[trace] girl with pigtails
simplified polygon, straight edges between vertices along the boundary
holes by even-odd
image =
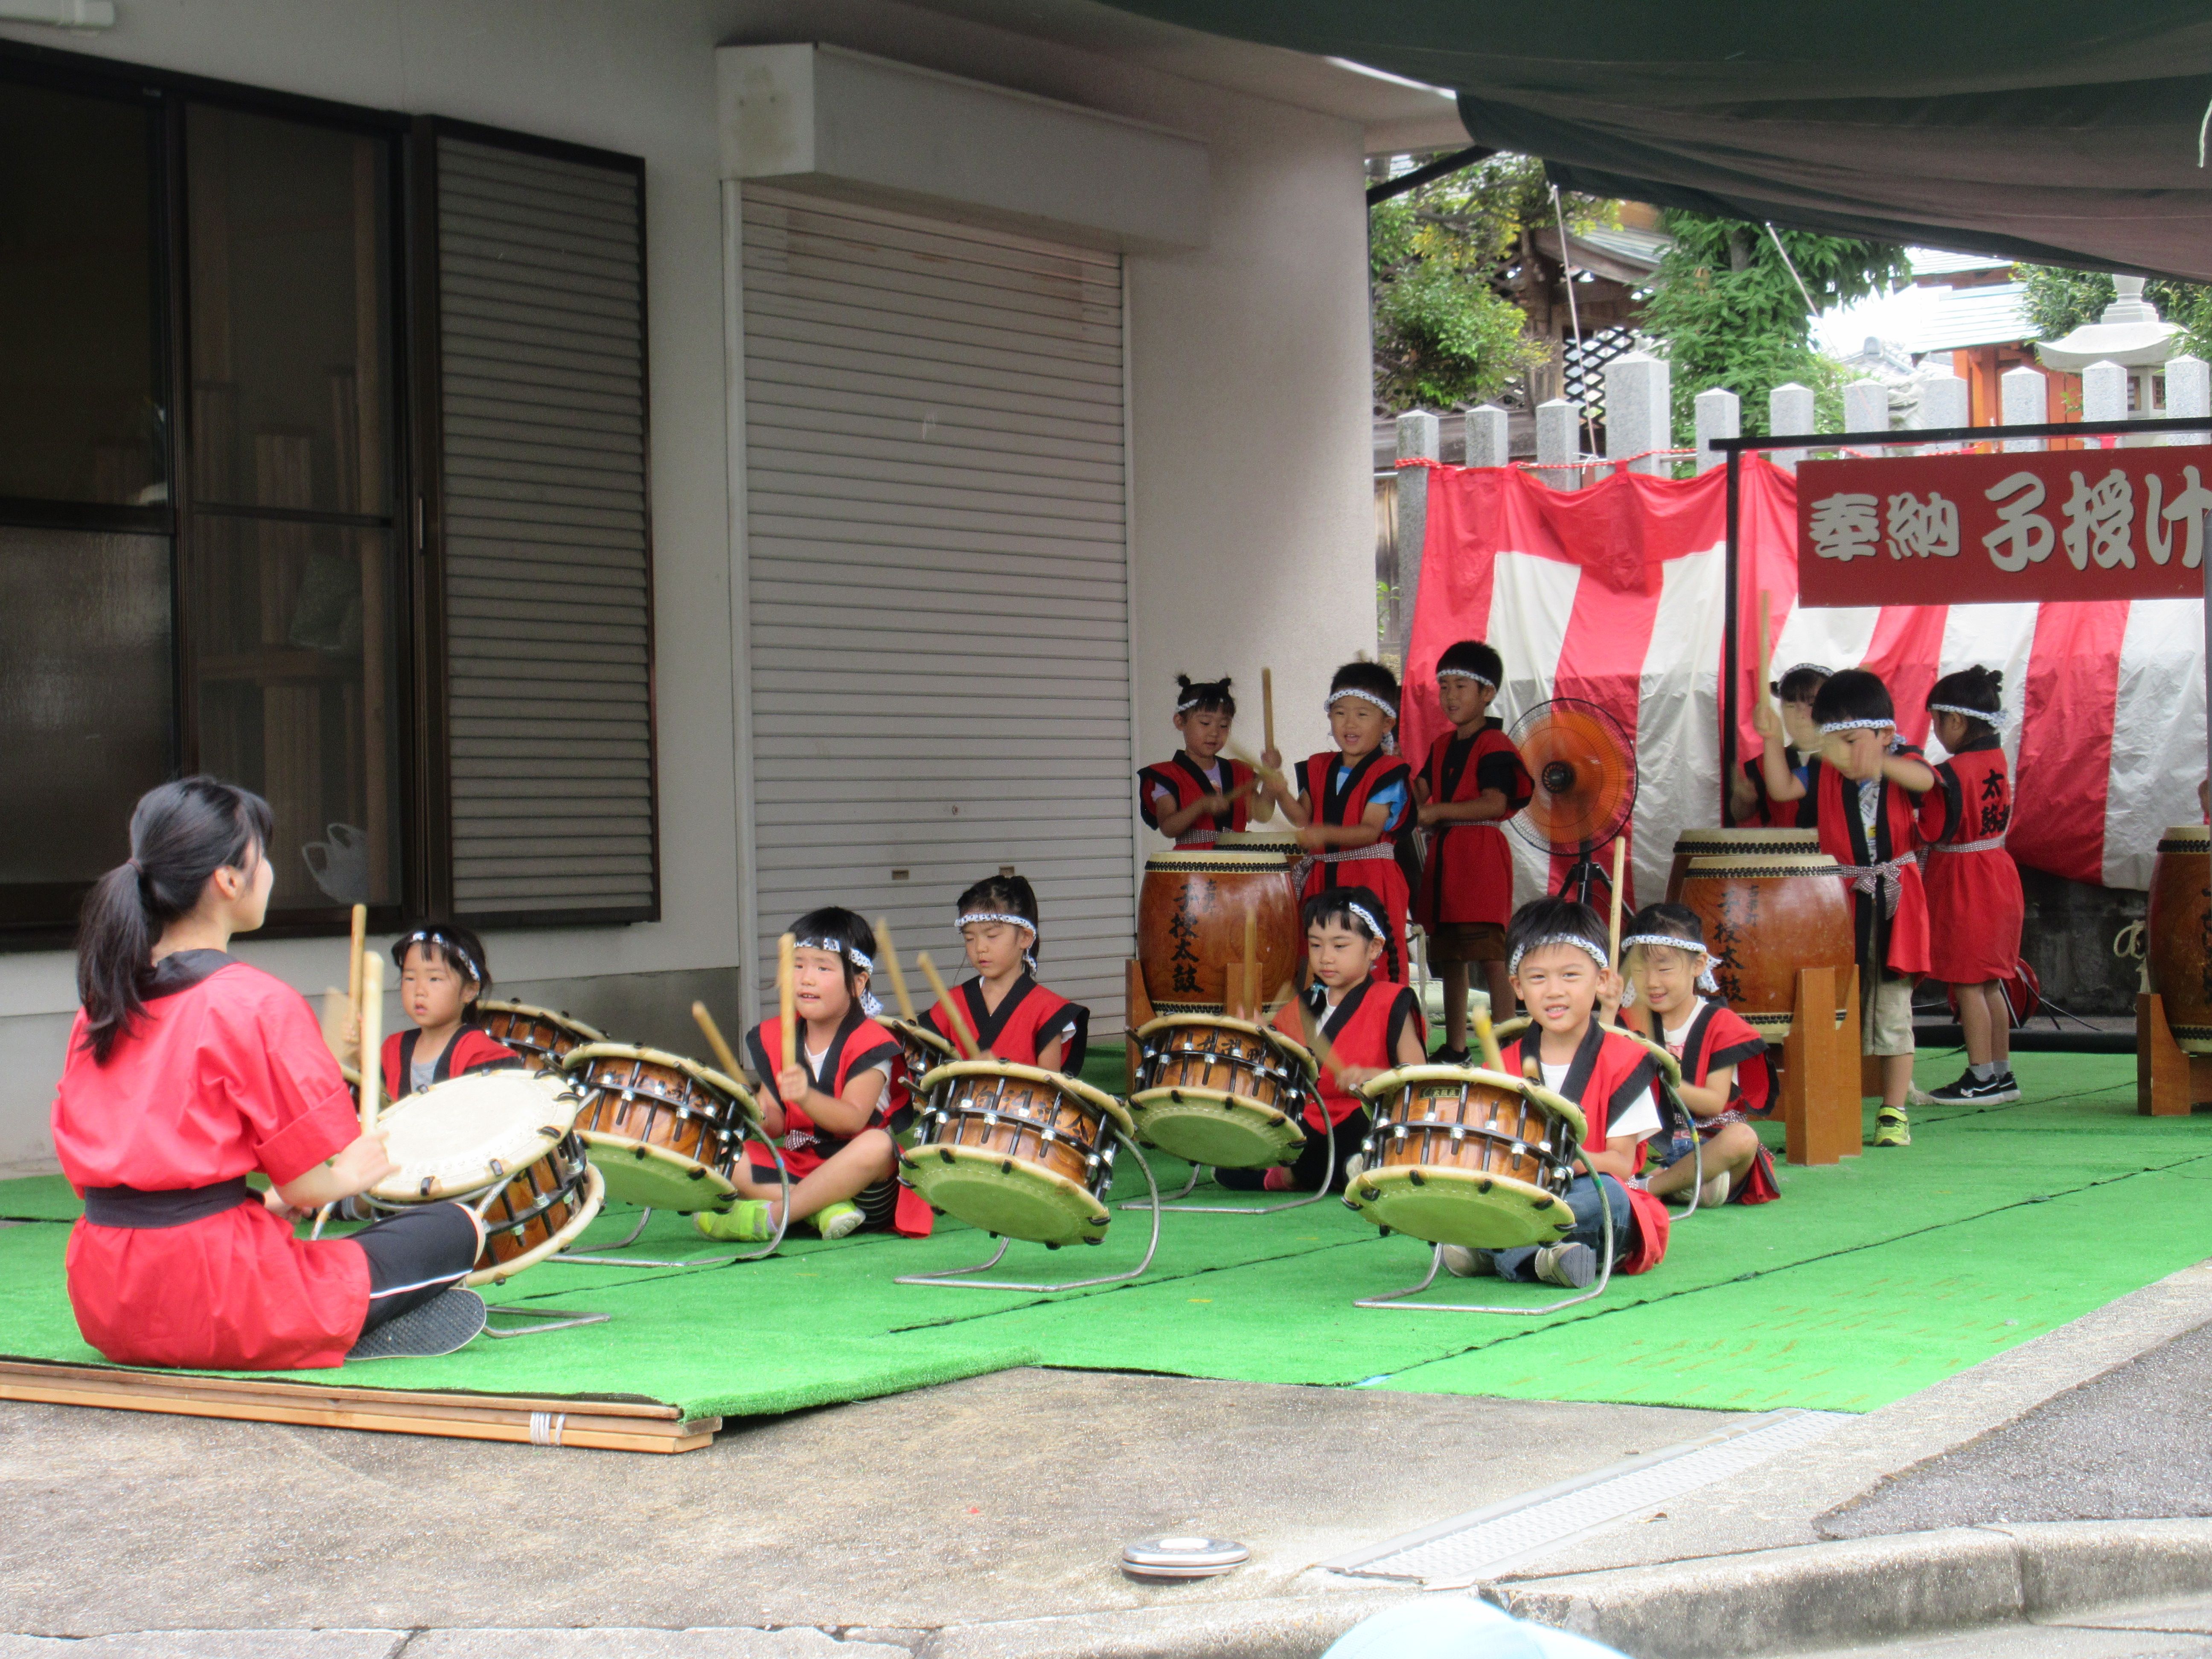
[[[1230,678],[1195,683],[1188,674],[1178,674],[1174,721],[1183,744],[1170,760],[1141,768],[1138,775],[1139,809],[1146,824],[1183,848],[1212,846],[1222,831],[1240,830],[1272,817],[1272,805],[1251,798],[1255,781],[1250,766],[1224,756],[1237,709]]]

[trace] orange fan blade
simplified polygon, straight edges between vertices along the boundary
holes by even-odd
[[[1634,800],[1636,777],[1632,748],[1616,720],[1594,704],[1564,698],[1539,706],[1520,722],[1513,737],[1536,788],[1523,815],[1531,831],[1556,850],[1567,851],[1607,841],[1625,824]]]

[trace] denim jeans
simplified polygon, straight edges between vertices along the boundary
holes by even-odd
[[[1614,1178],[1578,1176],[1562,1195],[1576,1218],[1572,1229],[1559,1237],[1558,1243],[1582,1243],[1601,1253],[1601,1224],[1599,1192],[1600,1179],[1613,1216],[1613,1260],[1616,1263],[1626,1255],[1634,1243],[1632,1215],[1626,1189]],[[1500,1279],[1534,1283],[1536,1247],[1522,1247],[1492,1253],[1493,1264]]]

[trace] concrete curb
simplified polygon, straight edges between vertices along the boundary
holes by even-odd
[[[915,1650],[916,1659],[1298,1659],[1318,1655],[1358,1621],[1421,1594],[1406,1590],[1355,1590],[1231,1601],[1212,1601],[1133,1610],[944,1627]]]
[[[2212,1591],[2212,1520],[2172,1520],[1987,1526],[1839,1541],[1540,1579],[1502,1582],[1481,1587],[1484,1596],[1520,1618],[1581,1634],[1645,1659],[1743,1659],[1749,1656],[1844,1646],[1977,1626],[2059,1619],[2117,1604],[2142,1603]]]

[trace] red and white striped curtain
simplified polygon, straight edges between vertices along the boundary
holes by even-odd
[[[1457,639],[1486,638],[1502,653],[1507,681],[1492,711],[1507,722],[1551,696],[1583,698],[1606,708],[1633,737],[1641,783],[1630,842],[1636,896],[1657,897],[1677,832],[1721,822],[1719,683],[1725,613],[1725,469],[1686,482],[1619,472],[1581,490],[1559,491],[1521,469],[1430,468],[1426,532],[1408,657],[1405,747],[1415,764],[1443,727],[1433,673],[1440,653]],[[1889,684],[1907,740],[1929,742],[1925,697],[1937,677],[1979,662],[2004,673],[2003,735],[2019,801],[2008,844],[2020,864],[2094,884],[2144,889],[2160,831],[2201,817],[2195,791],[2206,769],[2203,617],[2200,600],[1802,609],[1796,605],[1796,476],[1761,459],[1746,458],[1740,483],[1739,754],[1759,752],[1748,720],[1758,653],[1757,598],[1769,599],[1776,675],[1798,662],[1873,669]],[[1522,899],[1554,878],[1542,854],[1515,840]]]

